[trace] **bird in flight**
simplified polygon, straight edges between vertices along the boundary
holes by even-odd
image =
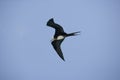
[[[64,62],[65,60],[60,46],[63,41],[66,37],[78,35],[77,33],[80,33],[80,31],[71,33],[67,34],[69,33],[64,32],[64,28],[63,30],[62,26],[58,25],[60,24],[55,23],[53,18],[52,18],[48,20],[47,25],[48,26],[54,28],[55,30],[54,38],[52,39],[51,43],[53,47],[59,56]]]

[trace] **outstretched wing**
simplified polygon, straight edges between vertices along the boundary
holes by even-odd
[[[48,19],[47,26],[49,26],[55,29],[55,34],[62,33],[64,33],[64,31],[62,27],[63,26],[59,26],[61,25],[55,23],[53,18],[52,17],[49,21]]]
[[[62,40],[55,40],[51,42],[53,43],[50,43],[54,46],[53,47],[61,59],[65,61],[63,54],[61,50],[61,47],[60,46],[62,42],[64,39],[60,39]]]

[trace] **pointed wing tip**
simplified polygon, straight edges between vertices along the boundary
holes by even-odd
[[[64,57],[62,60],[65,61]]]
[[[54,19],[52,18],[50,19],[49,19],[46,25],[49,26],[50,26],[54,23]]]
[[[49,19],[50,20],[54,20],[55,17],[54,16]]]
[[[63,40],[55,40],[51,42],[52,45],[55,50],[59,56],[64,62],[65,60],[63,54],[61,50],[60,45]]]
[[[64,62],[65,60],[63,56],[61,57],[60,55],[60,57]]]
[[[51,18],[47,21],[54,21],[54,18]]]
[[[63,54],[62,56],[59,55],[60,58],[64,61],[65,61]]]

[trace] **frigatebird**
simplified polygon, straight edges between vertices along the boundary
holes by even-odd
[[[59,56],[64,62],[65,60],[60,46],[63,41],[66,37],[78,35],[77,33],[80,33],[80,31],[76,32],[70,33],[69,34],[65,32],[61,25],[60,25],[56,23],[55,23],[53,18],[52,18],[48,20],[47,25],[48,26],[54,28],[55,30],[54,38],[52,39],[51,43],[53,47]]]

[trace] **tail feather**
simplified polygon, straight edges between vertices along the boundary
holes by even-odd
[[[67,36],[75,36],[80,34],[77,34],[81,32],[80,31],[76,32],[75,32],[67,34]]]

